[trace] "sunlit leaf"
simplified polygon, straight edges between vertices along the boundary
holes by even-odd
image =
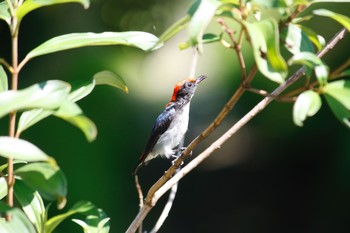
[[[347,16],[333,12],[329,10],[323,9],[318,9],[313,11],[313,13],[316,15],[329,17],[337,21],[341,24],[349,31],[350,31],[350,18]]]
[[[186,15],[186,16],[177,21],[172,25],[169,27],[160,35],[158,44],[159,43],[162,43],[167,41],[173,37],[187,26],[191,18],[189,15]]]
[[[20,177],[27,185],[33,189],[38,191],[44,199],[51,201],[58,201],[58,207],[63,208],[66,201],[67,189],[67,181],[65,176],[61,169],[56,165],[49,163],[42,163],[30,163],[19,168],[15,170],[15,174]]]
[[[65,213],[57,215],[49,219],[45,224],[45,233],[52,233],[59,224],[64,220],[70,216],[77,213],[81,213],[86,212],[90,210],[95,207],[89,202],[81,201],[73,206],[70,210]]]
[[[329,83],[323,87],[323,92],[333,97],[334,98],[343,105],[344,105],[346,109],[350,110],[350,80],[337,80],[339,81],[334,81],[330,83]]]
[[[25,59],[29,60],[29,59],[46,54],[52,53],[60,51],[82,47],[91,46],[114,45],[123,45],[136,47],[145,50],[155,49],[159,48],[161,44],[156,47],[154,47],[158,42],[158,38],[152,34],[144,32],[130,31],[126,32],[114,32],[92,33],[91,32],[85,33],[74,33],[58,36],[51,39],[45,42],[34,49],[28,53]]]
[[[90,142],[96,139],[97,133],[97,128],[93,121],[92,121],[87,117],[83,115],[78,115],[67,117],[56,115],[59,117],[70,123],[75,126],[79,128],[84,134],[87,140]]]
[[[96,85],[100,85],[104,84],[105,85],[109,85],[120,89],[127,93],[128,93],[128,89],[124,80],[118,75],[110,71],[105,70],[97,73],[93,77],[96,83]]]
[[[203,50],[202,46],[203,42],[203,35],[205,30],[210,22],[214,16],[217,9],[222,3],[220,1],[214,0],[202,0],[193,15],[190,21],[188,29],[190,38],[190,40],[193,46],[198,46],[198,49],[201,53]]]
[[[327,81],[329,74],[329,70],[327,65],[323,63],[323,62],[317,55],[310,52],[302,52],[295,54],[288,62],[290,65],[295,64],[301,64],[315,70],[315,74],[321,86],[324,86],[327,82]]]
[[[35,110],[26,111],[22,113],[19,119],[18,127],[17,129],[17,133],[20,134],[24,131],[38,122],[53,114],[54,111],[50,110],[38,109],[33,109]]]
[[[332,96],[327,94],[324,95],[324,96],[333,113],[338,120],[348,128],[350,129],[350,110],[345,107],[345,106]]]
[[[34,227],[31,223],[27,217],[20,209],[16,208],[10,208],[1,202],[0,203],[0,212],[5,213],[5,212],[10,215],[11,215],[11,221],[6,221],[5,218],[0,218],[0,232],[3,233],[37,233]]]
[[[3,92],[8,90],[8,78],[6,73],[1,65],[0,66],[0,92]]]
[[[1,200],[6,196],[7,196],[8,189],[7,188],[7,182],[5,178],[4,177],[0,177],[0,200]]]
[[[287,48],[292,54],[295,54],[304,51],[314,52],[314,48],[309,38],[302,30],[298,25],[292,24],[290,23],[286,29],[283,33],[282,36],[284,36],[286,49]]]
[[[321,98],[320,98],[319,94],[311,90],[307,90],[299,95],[293,107],[293,120],[295,124],[299,126],[303,126],[303,123],[308,116],[312,116],[316,114],[319,110],[322,104]]]
[[[37,230],[37,232],[43,232],[43,226],[45,219],[45,209],[43,201],[41,197],[38,192],[31,189],[27,186],[26,186],[22,180],[16,180],[14,189],[14,193],[16,197],[16,198],[22,207],[25,213],[29,219],[33,224]]]
[[[249,23],[248,22],[244,23],[247,29],[253,49],[255,60],[261,73],[271,80],[280,83],[282,83],[287,75],[287,65],[285,61],[281,55],[279,49],[279,38],[278,27],[277,23],[274,19],[270,18],[259,22]]]
[[[58,108],[66,99],[71,87],[68,83],[62,81],[56,80],[51,80],[43,83],[35,84],[27,88],[17,91],[8,91],[0,93],[0,118],[7,114],[13,111],[18,110],[34,108],[38,108],[53,109]]]
[[[82,4],[85,9],[87,9],[89,6],[89,0],[27,0],[23,2],[23,3],[17,10],[16,14],[19,22],[20,22],[25,15],[34,10],[41,7],[53,5],[58,4],[70,3],[74,3],[74,2]]]
[[[6,158],[12,158],[26,161],[30,162],[37,161],[41,161],[50,160],[49,156],[37,147],[31,143],[27,141],[21,139],[4,136],[0,136],[0,156],[2,156]]]
[[[4,20],[9,26],[11,23],[11,13],[10,15],[8,4],[7,5],[6,1],[2,1],[1,3],[0,1],[0,19]]]
[[[96,84],[94,79],[92,79],[88,82],[81,82],[81,80],[78,84],[77,81],[74,83],[72,83],[72,91],[69,93],[68,98],[69,101],[76,102],[90,94],[95,87]]]

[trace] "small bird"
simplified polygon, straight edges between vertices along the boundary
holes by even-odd
[[[182,148],[175,149],[179,144],[184,136],[188,128],[189,114],[190,102],[198,86],[207,76],[201,75],[195,79],[191,78],[181,81],[175,85],[171,101],[166,105],[165,109],[157,118],[152,130],[144,152],[140,156],[138,164],[132,174],[135,175],[141,166],[147,164],[150,160],[160,156],[164,158],[176,158],[177,151]]]

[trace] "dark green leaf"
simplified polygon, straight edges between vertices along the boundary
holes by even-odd
[[[217,42],[221,40],[221,36],[219,35],[214,34],[210,33],[206,34],[204,34],[203,37],[203,41],[204,45],[206,43],[210,43]]]
[[[6,73],[1,65],[0,66],[0,92],[3,92],[8,90],[8,79]]]
[[[45,225],[45,233],[52,233],[55,228],[64,220],[68,217],[72,215],[78,213],[82,213],[90,210],[95,207],[89,202],[83,202],[83,201],[76,204],[67,212],[63,214],[57,215],[48,220]]]
[[[96,85],[109,85],[120,89],[127,93],[128,93],[128,89],[125,82],[119,75],[114,73],[110,71],[105,70],[97,73],[93,77],[96,83]]]
[[[65,82],[57,80],[51,80],[43,83],[35,84],[29,87],[22,90],[16,91],[8,91],[0,93],[0,118],[7,114],[13,111],[18,110],[33,108],[37,108],[52,109],[58,108],[66,99],[71,88],[69,84]]]
[[[43,226],[45,219],[45,209],[44,204],[41,197],[38,192],[33,190],[27,186],[26,186],[22,180],[16,180],[14,189],[14,193],[16,197],[23,209],[29,219],[35,227],[37,230],[37,232],[43,232]]]
[[[192,46],[198,46],[198,49],[201,53],[203,50],[203,45],[202,47],[203,42],[202,40],[204,32],[210,22],[214,16],[216,11],[221,4],[223,4],[219,1],[215,0],[202,0],[199,5],[197,9],[195,11],[190,21],[188,30],[189,30],[190,41],[191,41]]]
[[[350,18],[347,16],[335,13],[329,10],[323,9],[318,9],[313,11],[313,13],[316,15],[329,17],[337,21],[341,24],[349,31],[350,31]]]
[[[339,81],[335,81],[328,84],[323,87],[323,92],[333,97],[334,98],[343,105],[344,105],[346,109],[350,110],[350,80],[337,80]]]
[[[10,158],[22,160],[30,162],[37,161],[45,161],[50,159],[49,156],[37,147],[29,142],[21,139],[4,136],[0,136],[0,155],[6,158]]]
[[[279,49],[279,35],[277,22],[273,19],[270,18],[259,22],[249,23],[248,22],[244,23],[247,29],[253,49],[255,60],[261,73],[271,80],[280,83],[282,83],[287,75],[287,65],[285,61],[281,55]]]
[[[295,124],[299,126],[303,126],[303,123],[308,116],[312,116],[316,114],[319,110],[322,104],[319,94],[311,90],[307,90],[299,95],[294,105],[293,110],[293,120]]]
[[[301,26],[302,31],[307,35],[309,39],[316,47],[317,51],[319,51],[323,49],[326,43],[325,39],[320,35],[319,35],[309,28],[305,27],[306,26]]]
[[[65,176],[61,169],[56,165],[49,163],[31,163],[18,168],[15,172],[16,175],[22,178],[25,183],[34,190],[38,190],[42,197],[50,201],[54,201],[57,200],[59,208],[63,208],[66,200],[65,198],[67,193],[67,181]]]
[[[158,47],[154,47],[158,42],[159,39],[155,36],[149,33],[143,32],[131,31],[126,32],[120,32],[86,33],[74,33],[58,36],[51,39],[45,42],[34,49],[28,53],[25,59],[28,60],[41,55],[52,53],[60,51],[82,47],[91,46],[114,45],[123,45],[136,47],[144,50],[157,49],[163,45],[158,45]]]
[[[314,48],[309,38],[302,30],[299,26],[294,24],[290,23],[286,29],[283,32],[282,36],[284,36],[286,49],[287,48],[292,54],[297,54],[297,53],[305,51],[314,52]]]
[[[350,129],[350,110],[349,110],[342,104],[333,97],[331,95],[325,94],[325,98],[332,111],[338,120],[348,128]]]

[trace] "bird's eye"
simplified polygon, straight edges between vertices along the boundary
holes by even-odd
[[[186,84],[187,87],[192,87],[194,85],[192,84],[194,83],[188,82]]]

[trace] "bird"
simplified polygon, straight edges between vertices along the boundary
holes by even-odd
[[[206,77],[204,74],[196,78],[188,78],[179,82],[174,86],[174,90],[170,102],[166,106],[162,113],[158,116],[152,128],[151,133],[143,153],[142,153],[136,166],[132,173],[135,176],[142,165],[147,165],[149,161],[159,156],[163,158],[171,159],[172,158],[177,158],[177,152],[184,149],[182,148],[177,148],[188,129],[189,116],[190,102],[198,86]]]

